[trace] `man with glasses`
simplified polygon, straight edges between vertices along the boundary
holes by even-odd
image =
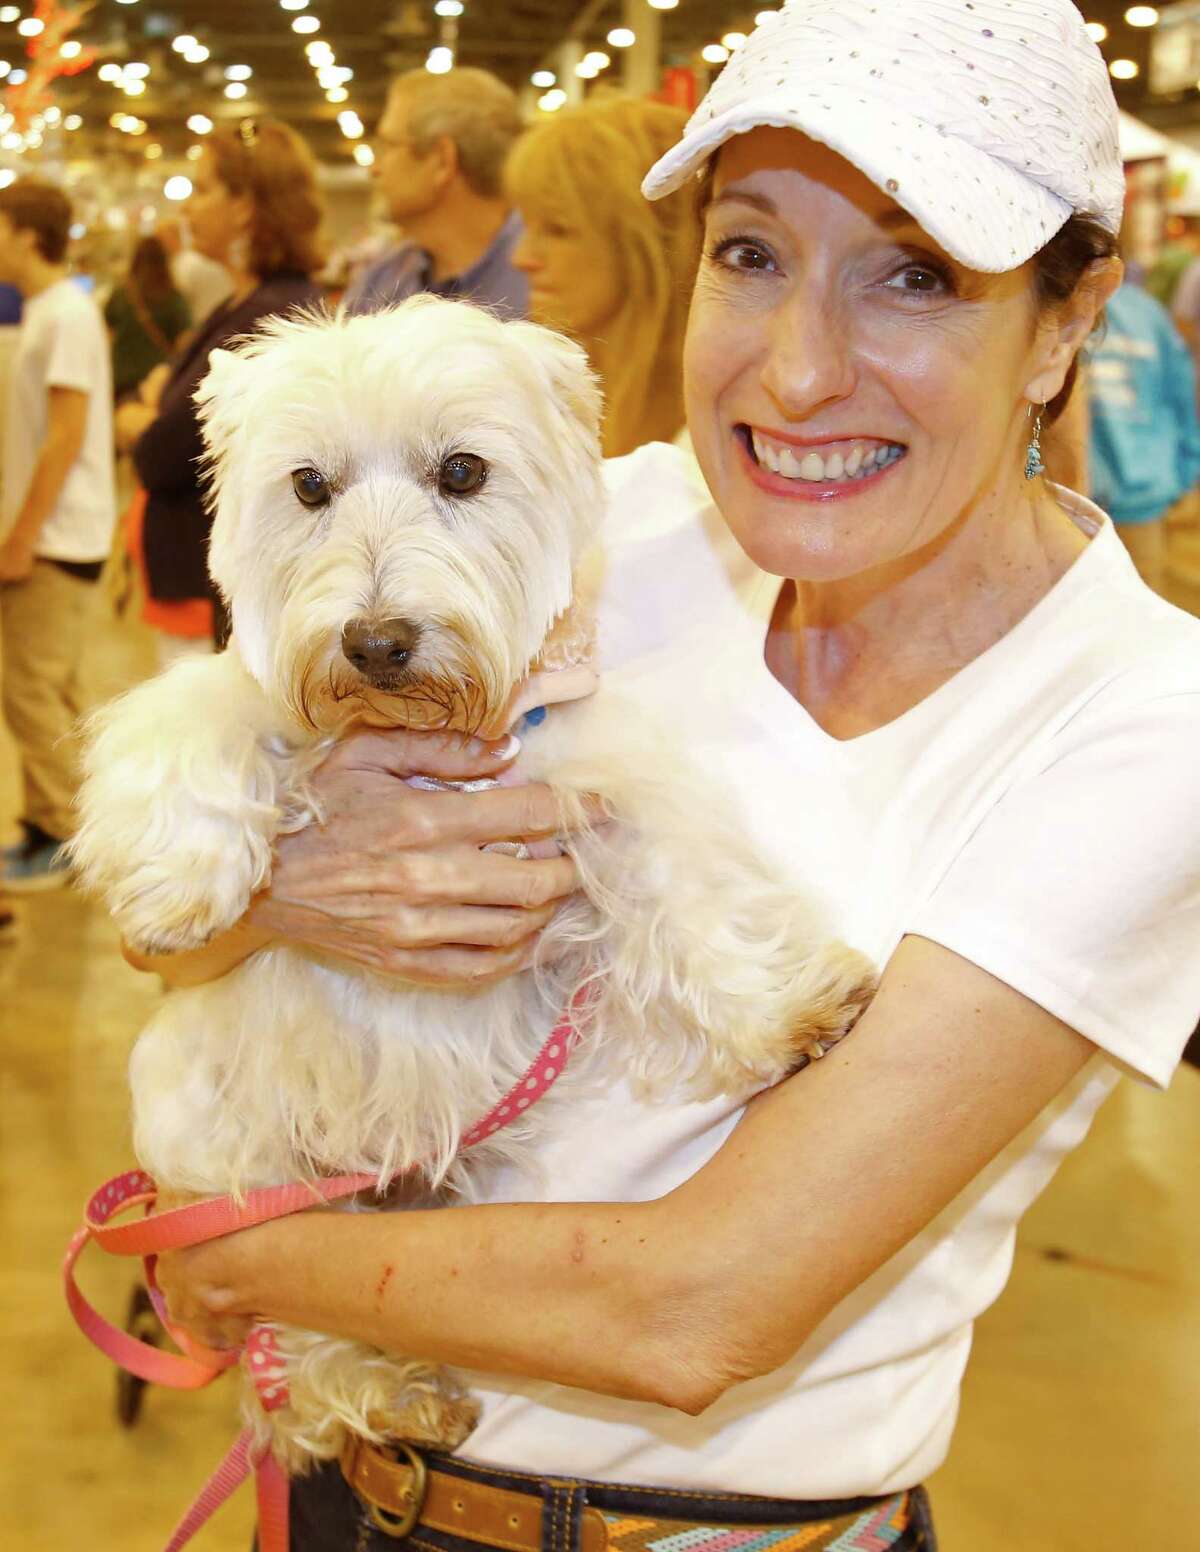
[[[463,67],[438,76],[418,68],[395,79],[376,135],[374,172],[391,217],[401,229],[402,243],[366,270],[347,292],[346,305],[353,314],[375,311],[423,291],[476,301],[509,316],[524,317],[528,300],[527,279],[512,267],[511,255],[522,235],[521,222],[504,197],[502,176],[505,159],[522,129],[515,93],[487,71]]]

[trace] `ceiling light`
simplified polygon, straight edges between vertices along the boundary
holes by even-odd
[[[562,108],[567,102],[567,93],[561,89],[556,87],[543,95],[538,101],[538,108],[546,112],[555,112]]]
[[[82,43],[77,40],[69,40],[61,44],[59,51],[61,57],[68,59],[76,58],[82,53]]]
[[[213,122],[210,118],[202,114],[193,114],[186,121],[187,128],[196,134],[207,134],[213,129]]]
[[[1125,20],[1130,26],[1138,28],[1147,28],[1155,26],[1159,20],[1159,12],[1154,6],[1146,5],[1135,5],[1125,11]]]
[[[8,75],[12,67],[9,61],[0,59],[0,79]]]
[[[22,36],[31,37],[37,36],[44,31],[45,24],[42,19],[35,17],[30,17],[22,20],[18,23],[17,30]]]
[[[325,93],[326,100],[333,104],[344,102],[348,100],[349,94],[345,88],[340,86],[334,86],[327,89]]]
[[[462,15],[464,10],[463,0],[436,0],[434,8],[435,14],[441,17],[458,17]]]
[[[53,104],[45,110],[43,117],[44,123],[52,125],[56,124],[61,120],[62,116],[61,109],[56,105]]]
[[[724,64],[729,58],[729,50],[723,44],[708,44],[701,49],[701,59],[710,64]]]
[[[121,82],[122,90],[128,95],[140,95],[144,93],[146,89],[145,80],[135,78],[133,79],[126,79]]]
[[[24,83],[27,79],[27,71],[23,68],[14,68],[10,72],[7,78],[10,85],[18,85]]]
[[[20,16],[20,10],[18,6],[14,5],[6,5],[0,8],[0,23],[11,23],[17,21]]]
[[[4,188],[9,186],[16,180],[16,173],[11,169],[2,169],[0,172],[0,188]]]
[[[598,71],[608,67],[611,63],[611,57],[601,50],[590,51],[584,56],[583,63],[592,67]]]
[[[582,61],[574,67],[574,72],[576,76],[582,79],[589,80],[595,79],[599,72],[595,66],[589,64],[585,61]]]
[[[448,73],[454,66],[454,54],[451,48],[444,46],[438,46],[431,49],[425,63],[425,68],[429,73],[440,74]]]
[[[1108,69],[1113,78],[1119,80],[1131,80],[1139,74],[1139,66],[1134,60],[1122,58],[1111,62]]]
[[[122,73],[127,79],[145,79],[150,73],[150,65],[142,62],[132,62],[124,66]]]
[[[279,0],[281,8],[287,11],[297,11],[305,9],[309,0]]]
[[[556,74],[549,70],[540,70],[533,72],[530,79],[533,86],[544,89],[552,87],[556,84]]]
[[[166,198],[173,201],[184,201],[191,195],[193,187],[190,179],[183,175],[177,174],[167,179],[163,188],[163,192]]]
[[[118,3],[125,4],[132,4],[137,3],[137,0],[118,0]]]
[[[747,40],[747,35],[739,31],[732,31],[724,34],[721,41],[723,46],[732,53],[744,46]]]
[[[23,137],[18,133],[14,131],[10,131],[0,136],[0,148],[7,150],[18,150],[23,149]]]
[[[1098,22],[1087,22],[1085,28],[1090,38],[1097,44],[1104,42],[1108,35],[1108,30],[1105,24]]]
[[[192,35],[185,34],[176,36],[172,43],[173,50],[182,54],[189,52],[197,46],[198,40]]]
[[[624,27],[617,27],[608,32],[607,41],[613,48],[629,48],[636,42],[636,35],[631,29]]]
[[[113,62],[107,62],[101,65],[97,73],[100,80],[107,82],[118,82],[122,76],[121,68]]]
[[[354,110],[345,110],[337,115],[337,119],[339,126],[346,137],[352,139],[357,139],[361,137],[364,131],[362,121]]]
[[[764,10],[757,13],[754,18],[756,26],[763,26],[768,24],[778,17],[779,12],[774,10]]]
[[[297,17],[292,24],[292,30],[299,34],[309,34],[320,30],[319,20],[314,16],[305,14]]]
[[[240,81],[233,81],[226,85],[224,91],[224,95],[230,99],[236,100],[246,97],[248,89],[245,83]]]
[[[63,126],[66,131],[75,132],[83,126],[83,120],[81,116],[77,114],[70,114],[65,117],[63,121]]]
[[[224,72],[225,78],[230,81],[241,82],[248,81],[253,75],[252,67],[247,65],[235,64],[227,67]]]
[[[375,160],[374,151],[370,145],[363,143],[354,145],[353,152],[354,159],[358,165],[365,168],[373,165]]]
[[[149,159],[158,159],[162,157],[163,153],[163,148],[161,144],[157,143],[150,143],[145,146],[144,151],[145,156]]]
[[[196,44],[183,55],[186,62],[194,65],[204,63],[210,56],[210,49],[202,44]]]
[[[649,7],[659,10],[668,10],[673,9],[678,5],[678,0],[648,0]]]
[[[116,112],[110,116],[108,122],[111,127],[121,129],[123,126],[126,116],[123,112]]]
[[[198,144],[193,144],[188,149],[185,154],[187,160],[192,161],[198,161],[203,154],[204,148]]]
[[[313,65],[324,64],[333,64],[336,55],[327,41],[320,40],[308,43],[305,47],[305,55]]]

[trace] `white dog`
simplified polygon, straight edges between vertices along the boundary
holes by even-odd
[[[570,606],[603,506],[598,447],[599,395],[581,350],[554,334],[458,303],[419,298],[374,319],[301,317],[271,324],[235,353],[216,352],[200,394],[214,474],[213,574],[231,606],[235,639],[224,655],[182,663],[103,710],[94,722],[74,858],[87,884],[104,895],[128,941],[143,951],[188,950],[232,926],[270,879],[275,836],[319,820],[307,783],[334,741],[355,724],[494,727],[553,639],[582,638]],[[137,1154],[163,1188],[211,1195],[352,1170],[390,1176],[418,1165],[430,1184],[470,1197],[472,1177],[520,1156],[588,1080],[602,1051],[651,1092],[748,1092],[780,1077],[849,1029],[873,987],[870,965],[824,932],[813,907],[754,854],[702,777],[659,742],[636,748],[637,717],[604,690],[551,712],[523,741],[521,776],[551,783],[586,890],[561,909],[543,937],[544,966],[488,988],[452,993],[407,985],[292,946],[270,946],[215,983],[171,994],[139,1040],[131,1064]],[[441,1371],[344,1340],[283,1328],[277,1338],[290,1370],[290,1405],[266,1418],[250,1398],[246,1408],[289,1470],[339,1455],[348,1431],[445,1447],[459,1444],[475,1420],[471,1403]],[[576,990],[587,981],[592,993],[580,1044],[561,1083],[519,1123],[456,1159],[458,1140],[526,1071]],[[615,821],[589,831],[581,798],[600,793]]]

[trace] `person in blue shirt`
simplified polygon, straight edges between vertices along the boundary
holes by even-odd
[[[1092,351],[1088,382],[1090,391],[1092,498],[1110,514],[1144,581],[1161,593],[1166,571],[1166,512],[1200,480],[1200,423],[1197,413],[1195,369],[1190,351],[1163,306],[1146,292],[1127,282],[1115,294],[1107,308],[1107,332]]]
[[[512,254],[524,231],[519,217],[511,208],[503,190],[502,174],[507,155],[523,129],[516,95],[488,71],[463,67],[438,76],[422,68],[402,74],[393,82],[375,140],[374,175],[390,216],[400,228],[403,241],[368,268],[349,288],[344,305],[352,314],[373,312],[424,291],[472,300],[510,317],[525,317],[528,305],[528,278],[513,267]]]

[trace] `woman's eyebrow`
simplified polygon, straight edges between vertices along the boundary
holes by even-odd
[[[714,208],[723,204],[736,202],[749,205],[770,216],[778,217],[778,207],[769,197],[748,191],[739,191],[735,189],[728,189],[709,200],[706,208]]]

